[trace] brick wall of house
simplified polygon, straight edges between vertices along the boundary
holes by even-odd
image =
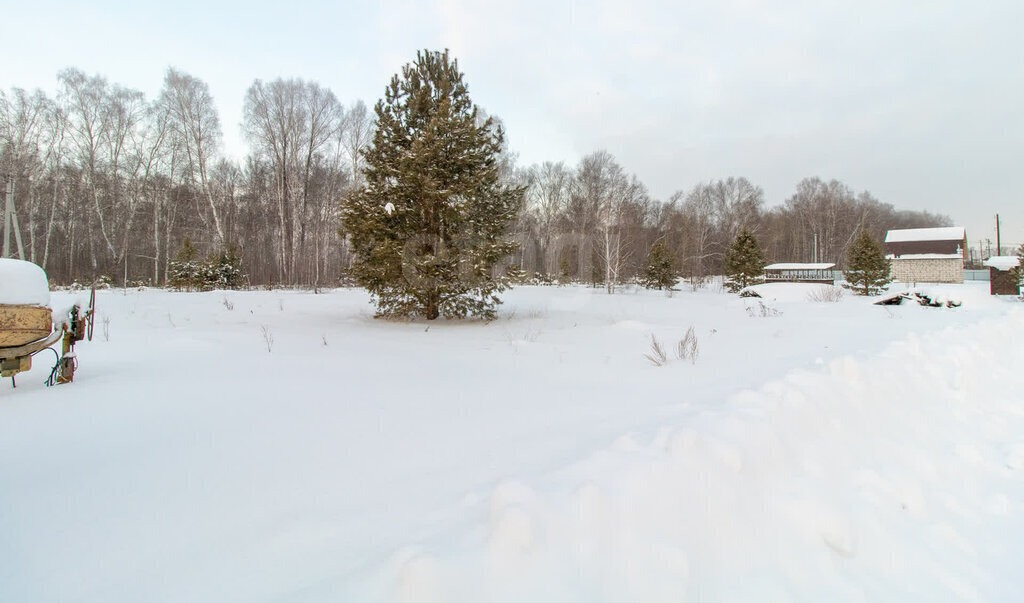
[[[892,260],[892,272],[893,280],[906,283],[963,283],[963,262],[961,258],[938,259],[905,259],[897,258]]]

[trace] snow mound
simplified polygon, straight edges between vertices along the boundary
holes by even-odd
[[[46,274],[38,265],[30,262],[8,258],[0,258],[0,304],[11,305],[25,305],[48,306],[50,302],[49,286]]]
[[[988,284],[982,281],[975,283],[951,284],[919,284],[915,286],[896,284],[892,285],[886,293],[878,297],[874,303],[878,303],[887,299],[894,300],[899,297],[930,306],[958,307],[967,302],[970,306],[998,303],[989,292]]]
[[[741,297],[759,297],[766,300],[778,302],[806,302],[823,297],[823,293],[835,293],[841,296],[844,289],[838,286],[819,283],[798,283],[786,282],[784,283],[767,283],[746,287],[739,292]]]

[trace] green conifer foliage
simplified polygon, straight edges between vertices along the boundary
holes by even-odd
[[[1019,286],[1024,287],[1024,243],[1017,249],[1018,265],[1012,269],[1011,274],[1015,276]]]
[[[177,289],[191,290],[197,288],[201,280],[201,265],[197,260],[198,252],[189,238],[185,237],[182,242],[182,246],[177,252],[174,259],[170,263],[168,277],[168,284]]]
[[[242,272],[241,261],[236,244],[229,244],[220,252],[209,257],[207,263],[207,275],[206,280],[210,288],[223,289],[239,289],[245,284],[246,275]]]
[[[659,241],[652,246],[647,259],[647,266],[641,283],[647,288],[672,289],[677,279],[673,256],[664,242]]]
[[[492,319],[501,300],[496,295],[510,286],[509,277],[496,267],[518,248],[505,236],[521,205],[524,189],[501,184],[498,159],[503,145],[503,130],[490,119],[480,121],[456,62],[447,52],[421,51],[414,63],[404,66],[400,75],[395,75],[375,107],[377,127],[371,146],[365,151],[367,187],[348,196],[342,204],[342,221],[356,257],[352,273],[357,282],[372,293],[379,316],[422,316],[426,318],[478,316]]]
[[[241,261],[236,246],[232,244],[219,253],[212,254],[204,261],[198,259],[198,251],[186,236],[175,257],[170,263],[168,278],[169,286],[179,289],[205,291],[216,289],[236,289],[245,285],[246,277],[242,270]]]
[[[724,262],[724,267],[726,279],[725,285],[729,290],[734,292],[758,282],[763,278],[765,260],[763,252],[755,236],[745,227],[736,237],[725,253]]]
[[[847,269],[843,274],[847,282],[844,286],[854,291],[860,295],[869,295],[876,294],[892,281],[890,261],[886,259],[880,244],[876,241],[865,231],[861,231],[848,250],[847,255]]]

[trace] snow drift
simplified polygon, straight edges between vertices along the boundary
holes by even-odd
[[[797,371],[759,389],[740,394],[718,407],[697,410],[649,440],[626,434],[605,451],[536,483],[506,482],[496,487],[480,510],[478,529],[463,536],[467,545],[455,554],[414,548],[401,551],[390,568],[396,600],[421,602],[448,601],[785,601],[1018,601],[1024,586],[1016,565],[1024,551],[1024,419],[1018,395],[1024,311],[1009,319],[923,336],[911,336],[869,359],[842,358],[817,371]]]

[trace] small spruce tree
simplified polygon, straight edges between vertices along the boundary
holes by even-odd
[[[647,259],[647,265],[641,283],[647,288],[672,289],[677,279],[673,256],[664,242],[659,241],[652,246]]]
[[[1017,249],[1018,265],[1012,269],[1011,274],[1016,277],[1018,286],[1024,287],[1024,243]]]
[[[237,245],[230,244],[219,253],[210,256],[207,262],[208,272],[206,279],[210,288],[227,289],[238,289],[244,285],[246,277],[242,270],[241,259],[238,254]]]
[[[871,295],[879,292],[892,282],[890,262],[886,258],[880,244],[876,241],[865,231],[861,231],[848,250],[846,259],[847,269],[843,274],[846,281],[845,287],[855,291],[859,295]]]
[[[370,147],[364,152],[366,187],[349,195],[342,204],[342,221],[355,255],[352,276],[371,293],[379,316],[422,316],[426,318],[478,316],[492,319],[501,300],[496,295],[510,286],[509,276],[495,267],[518,248],[506,235],[521,206],[524,188],[505,185],[500,174],[504,135],[502,127],[491,118],[481,120],[456,62],[447,52],[422,51],[394,77],[375,107],[377,126]]]
[[[729,290],[734,292],[758,282],[763,278],[765,260],[763,252],[755,236],[748,229],[743,228],[726,251],[724,259],[724,268],[726,279],[725,285]]]
[[[171,261],[168,273],[168,285],[178,289],[204,291],[215,289],[237,289],[244,285],[246,277],[241,268],[241,261],[235,245],[231,244],[220,252],[209,255],[205,261],[198,259],[198,251],[187,236],[182,242],[182,246],[176,254],[175,259]]]
[[[182,246],[177,252],[174,259],[170,262],[168,274],[168,284],[177,289],[191,290],[199,287],[201,280],[201,266],[197,260],[198,252],[187,236],[182,240]]]

